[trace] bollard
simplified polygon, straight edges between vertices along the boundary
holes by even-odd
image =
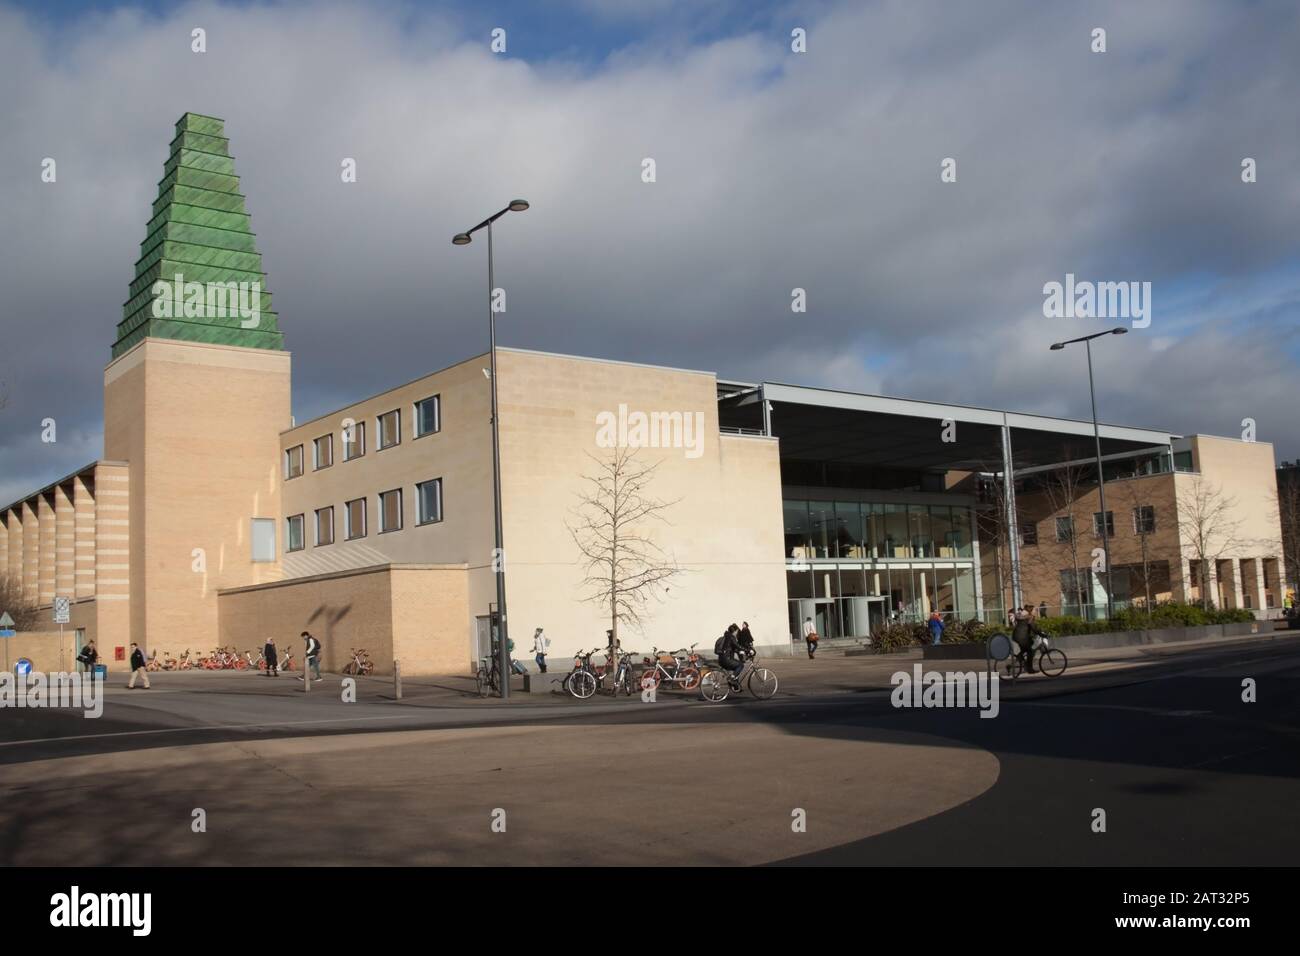
[[[303,671],[304,693],[308,693],[310,688],[311,678],[310,658],[304,655],[303,664]]]
[[[402,690],[400,660],[394,659],[394,672],[395,700],[402,700]]]

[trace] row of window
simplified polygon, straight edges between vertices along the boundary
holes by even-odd
[[[442,478],[437,478],[415,484],[418,524],[425,525],[440,522],[443,518],[443,501]],[[379,533],[398,531],[403,528],[404,514],[403,489],[397,488],[378,494]],[[368,530],[368,498],[362,497],[345,502],[343,508],[344,540],[354,540],[366,537]],[[313,523],[316,547],[333,544],[335,540],[335,507],[330,505],[315,510]],[[291,516],[286,519],[286,550],[290,552],[302,550],[306,547],[306,513]]]
[[[971,510],[968,506],[791,500],[783,501],[786,557],[820,558],[901,558],[972,557]]]
[[[435,395],[413,403],[414,435],[416,439],[439,432],[441,428],[440,395]],[[402,433],[402,410],[398,408],[376,416],[376,432],[378,436],[378,451],[400,444]],[[342,431],[343,459],[348,462],[366,454],[366,422],[345,419]],[[334,464],[334,435],[332,431],[313,440],[313,470],[321,470]],[[304,472],[304,445],[300,444],[285,450],[284,472],[286,480],[300,477]]]
[[[1155,511],[1153,506],[1140,506],[1132,509],[1132,525],[1134,535],[1146,535],[1154,533],[1156,529]],[[1075,535],[1073,516],[1055,518],[1055,534],[1057,543],[1069,542]],[[1021,529],[1021,542],[1025,545],[1038,545],[1037,527],[1035,523],[1029,521]],[[1107,538],[1115,537],[1114,513],[1107,510],[1105,518]],[[1099,538],[1102,534],[1102,514],[1096,511],[1093,515],[1093,534]]]

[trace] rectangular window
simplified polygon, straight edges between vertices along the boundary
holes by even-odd
[[[440,396],[435,395],[415,403],[415,426],[417,438],[440,431]]]
[[[286,551],[298,551],[304,549],[304,515],[300,514],[286,519],[287,529],[286,539],[287,543]]]
[[[332,433],[314,439],[314,469],[318,470],[329,467],[333,464],[333,437]]]
[[[1114,538],[1114,523],[1113,512],[1107,511],[1105,517],[1106,526],[1105,533],[1108,538]],[[1098,512],[1093,514],[1093,534],[1099,537],[1102,536],[1102,514]]]
[[[401,422],[400,409],[389,412],[378,417],[379,437],[378,449],[382,450],[400,443],[401,433]]]
[[[420,483],[416,485],[419,516],[419,523],[424,524],[440,522],[443,516],[442,501],[442,479],[438,478]]]
[[[288,449],[285,453],[285,476],[286,480],[298,477],[303,474],[303,446],[299,445]]]
[[[362,498],[345,502],[345,533],[348,540],[361,538],[366,536],[366,498]]]
[[[1140,506],[1133,509],[1134,534],[1143,535],[1154,533],[1156,528],[1154,506]]]
[[[251,523],[251,561],[256,562],[273,562],[276,558],[276,519],[264,518],[252,518]]]
[[[1055,519],[1056,539],[1059,542],[1068,542],[1073,538],[1074,530],[1072,517],[1059,517]]]
[[[334,508],[329,506],[315,511],[316,522],[316,546],[328,545],[334,543]]]
[[[344,460],[348,461],[363,456],[365,452],[365,421],[357,421],[345,426],[343,432]]]
[[[1021,538],[1021,544],[1027,546],[1036,546],[1038,543],[1038,533],[1037,524],[1033,521],[1022,517],[1018,521],[1018,528]]]
[[[402,526],[402,496],[400,488],[380,493],[380,505],[381,533],[400,530]]]

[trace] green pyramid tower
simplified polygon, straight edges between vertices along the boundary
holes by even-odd
[[[147,337],[280,350],[284,346],[255,241],[221,119],[188,112],[179,119],[146,233],[112,351],[114,359]]]

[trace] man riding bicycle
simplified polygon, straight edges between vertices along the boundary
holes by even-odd
[[[1015,612],[1015,624],[1013,629],[1012,638],[1015,643],[1020,649],[1018,656],[1026,673],[1034,673],[1033,660],[1033,646],[1035,637],[1044,637],[1043,633],[1033,621],[1031,608],[1027,606]]]
[[[732,689],[739,689],[739,678],[744,666],[742,649],[738,639],[739,627],[733,622],[715,643],[714,651],[717,656],[722,667],[730,673],[728,679]]]

